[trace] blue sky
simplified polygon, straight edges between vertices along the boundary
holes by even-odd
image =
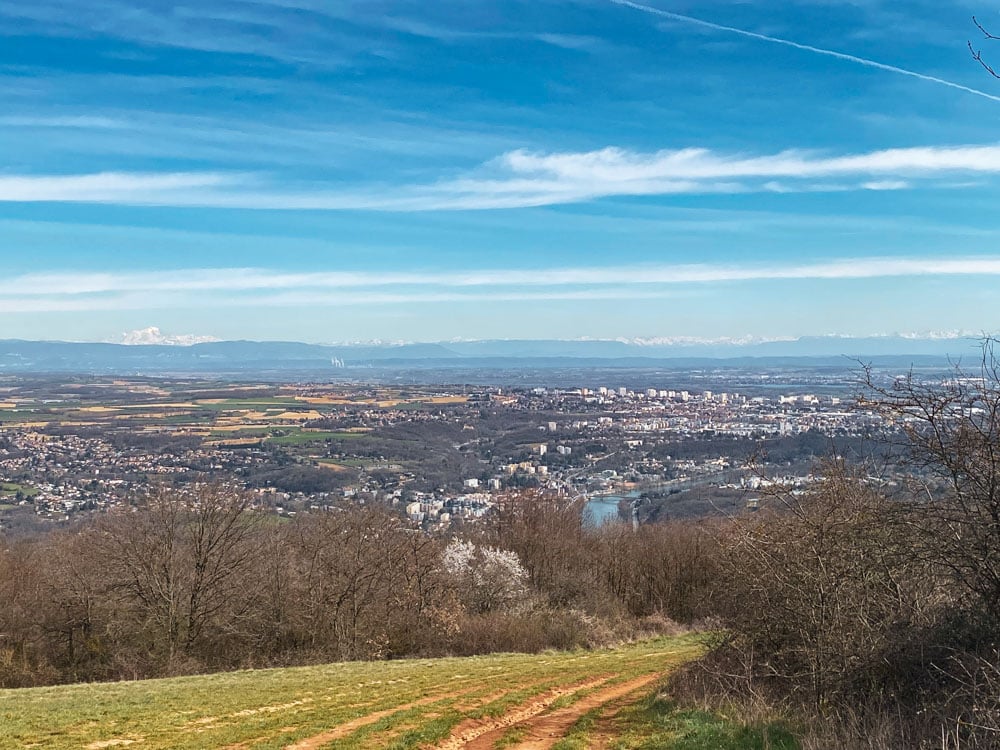
[[[938,331],[982,332],[1000,329],[1000,179],[1000,84],[970,58],[967,40],[1000,63],[1000,42],[983,41],[971,17],[1000,32],[998,2],[683,0],[532,0],[528,2],[338,2],[334,0],[131,0],[0,0],[0,337],[115,341],[126,331],[156,326],[169,335],[319,341],[479,338],[727,338]]]

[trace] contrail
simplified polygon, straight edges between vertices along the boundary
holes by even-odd
[[[611,3],[667,18],[719,31],[724,31],[767,42],[786,46],[878,69],[903,75],[955,89],[991,100],[1000,102],[1000,97],[986,92],[933,76],[863,58],[848,54],[733,27],[715,23],[626,0],[609,0]]]

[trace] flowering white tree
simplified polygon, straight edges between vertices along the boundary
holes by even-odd
[[[527,583],[528,575],[515,552],[509,551],[455,539],[442,552],[442,564],[447,573],[453,577],[459,585],[464,602],[469,609],[481,613],[493,611],[511,611],[526,603],[529,592]]]

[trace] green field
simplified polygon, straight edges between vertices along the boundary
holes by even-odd
[[[313,442],[321,442],[330,439],[357,439],[361,435],[358,433],[323,431],[318,430],[316,431],[298,430],[300,431],[290,431],[287,435],[273,436],[268,441],[278,445],[290,446],[307,444]]]
[[[261,410],[273,409],[308,410],[314,407],[294,398],[270,397],[263,397],[251,399],[227,399],[217,402],[207,402],[203,400],[195,400],[196,408],[214,411]]]
[[[209,431],[209,437],[214,438],[260,438],[262,439],[271,435],[271,430],[252,427],[235,426],[230,429],[214,429]]]
[[[684,742],[689,725],[679,720],[666,724],[653,699],[663,678],[678,666],[702,653],[702,639],[696,636],[657,639],[609,650],[380,662],[341,663],[312,667],[235,672],[183,678],[0,691],[0,748],[98,748],[134,746],[144,748],[393,748],[594,747],[631,749],[661,747],[702,748]]]
[[[5,409],[0,411],[0,423],[5,424],[10,423],[44,421],[53,419],[53,413],[49,410],[42,411],[36,410],[9,410]]]
[[[0,497],[8,496],[7,497],[13,496],[20,492],[26,497],[32,497],[38,494],[39,490],[35,488],[26,485],[11,483],[0,483]]]

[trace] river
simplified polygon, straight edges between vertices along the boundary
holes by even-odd
[[[584,505],[584,518],[586,522],[594,526],[599,526],[605,523],[614,522],[621,520],[619,514],[619,502],[624,499],[631,501],[639,497],[639,493],[634,491],[621,495],[599,495],[591,497]]]

